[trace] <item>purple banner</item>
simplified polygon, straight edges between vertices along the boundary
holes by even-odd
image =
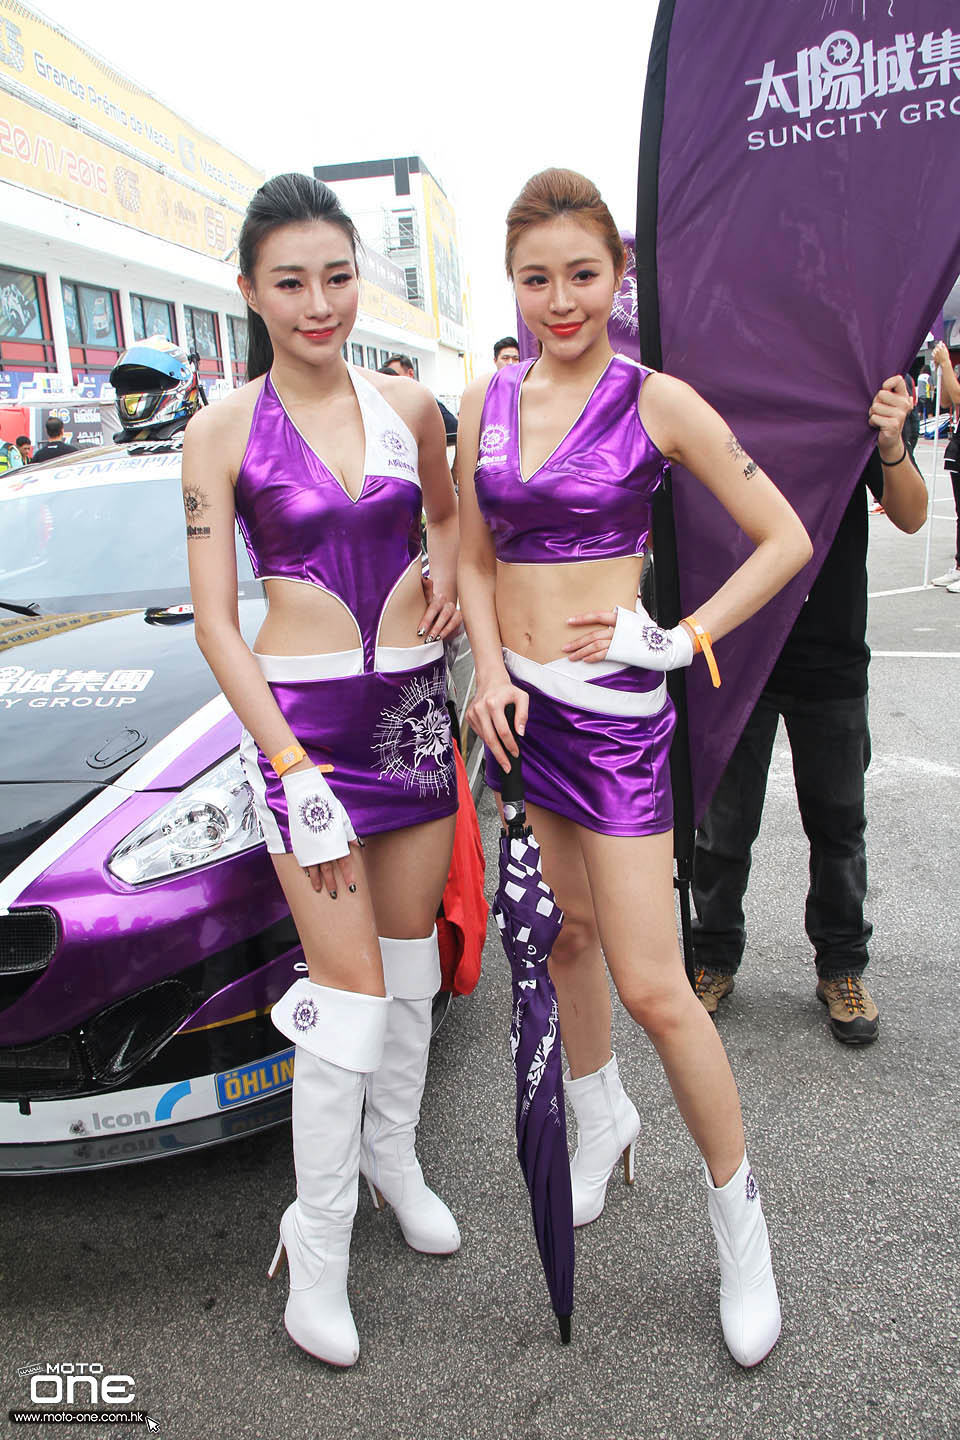
[[[647,79],[640,167],[638,246],[643,281],[645,228],[654,223],[660,354],[643,357],[691,383],[726,418],[743,445],[789,498],[812,536],[815,559],[760,615],[717,646],[724,685],[713,692],[704,665],[689,672],[691,766],[699,819],[821,563],[877,436],[866,421],[870,400],[886,377],[905,371],[935,323],[960,269],[957,181],[960,176],[960,11],[955,0],[785,0],[778,4],[662,0]],[[682,613],[693,611],[747,557],[751,544],[702,485],[678,467],[673,476]],[[650,154],[659,107],[663,121],[658,154]]]

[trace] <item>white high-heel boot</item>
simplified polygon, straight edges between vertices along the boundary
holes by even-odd
[[[580,1227],[597,1219],[604,1207],[607,1184],[618,1159],[623,1158],[625,1183],[632,1186],[635,1143],[641,1128],[637,1110],[623,1089],[619,1076],[616,1055],[598,1071],[575,1079],[571,1079],[569,1068],[563,1074],[564,1091],[572,1106],[577,1120],[577,1149],[571,1162],[574,1227]]]
[[[773,1349],[781,1331],[781,1312],[772,1268],[767,1229],[761,1207],[759,1191],[746,1155],[734,1175],[723,1187],[715,1187],[705,1161],[704,1170],[708,1193],[708,1209],[716,1240],[721,1275],[720,1302],[721,1323],[725,1342],[734,1359],[745,1368],[756,1365]]]
[[[272,1279],[285,1249],[290,1273],[290,1289],[284,1316],[285,1327],[292,1340],[311,1355],[337,1366],[352,1366],[359,1356],[359,1342],[346,1291],[351,1233],[357,1198],[361,1111],[366,1077],[380,1062],[390,1005],[389,999],[324,987],[301,978],[276,1002],[271,1015],[276,1028],[296,1045],[293,1086],[293,1144],[298,1196],[281,1218],[279,1243],[268,1273]]]
[[[366,1078],[366,1105],[360,1149],[360,1170],[367,1181],[375,1207],[381,1208],[385,1200],[394,1209],[406,1242],[418,1252],[446,1255],[460,1249],[460,1231],[448,1207],[425,1183],[415,1151],[415,1135],[426,1076],[432,1024],[432,1000],[441,980],[436,928],[430,937],[407,940],[380,937],[385,987],[392,998],[381,1065]]]

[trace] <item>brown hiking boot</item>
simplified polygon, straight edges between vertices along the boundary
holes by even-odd
[[[734,976],[701,968],[696,971],[694,989],[697,997],[709,1014],[715,1015],[720,1000],[727,996],[734,988]]]
[[[828,1006],[831,1029],[838,1040],[848,1044],[868,1044],[877,1038],[879,1024],[879,1011],[860,975],[840,975],[818,980],[816,991],[818,999]]]

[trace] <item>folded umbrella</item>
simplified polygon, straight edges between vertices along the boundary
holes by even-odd
[[[561,1047],[556,994],[546,966],[549,954],[563,923],[562,911],[542,877],[539,847],[526,820],[520,760],[518,756],[501,784],[505,829],[500,841],[499,884],[494,903],[494,915],[511,968],[513,1003],[511,1038],[517,1085],[516,1119],[517,1155],[529,1190],[535,1235],[563,1343],[569,1343],[573,1297],[574,1241],[572,1199],[563,1096]]]

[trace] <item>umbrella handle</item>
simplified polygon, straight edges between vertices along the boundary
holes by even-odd
[[[508,834],[520,836],[526,824],[525,802],[520,755],[513,757],[507,754],[511,761],[510,770],[503,775],[501,781],[501,797]],[[512,735],[519,745],[519,739],[515,727],[515,705],[511,703],[505,706],[504,713]]]

